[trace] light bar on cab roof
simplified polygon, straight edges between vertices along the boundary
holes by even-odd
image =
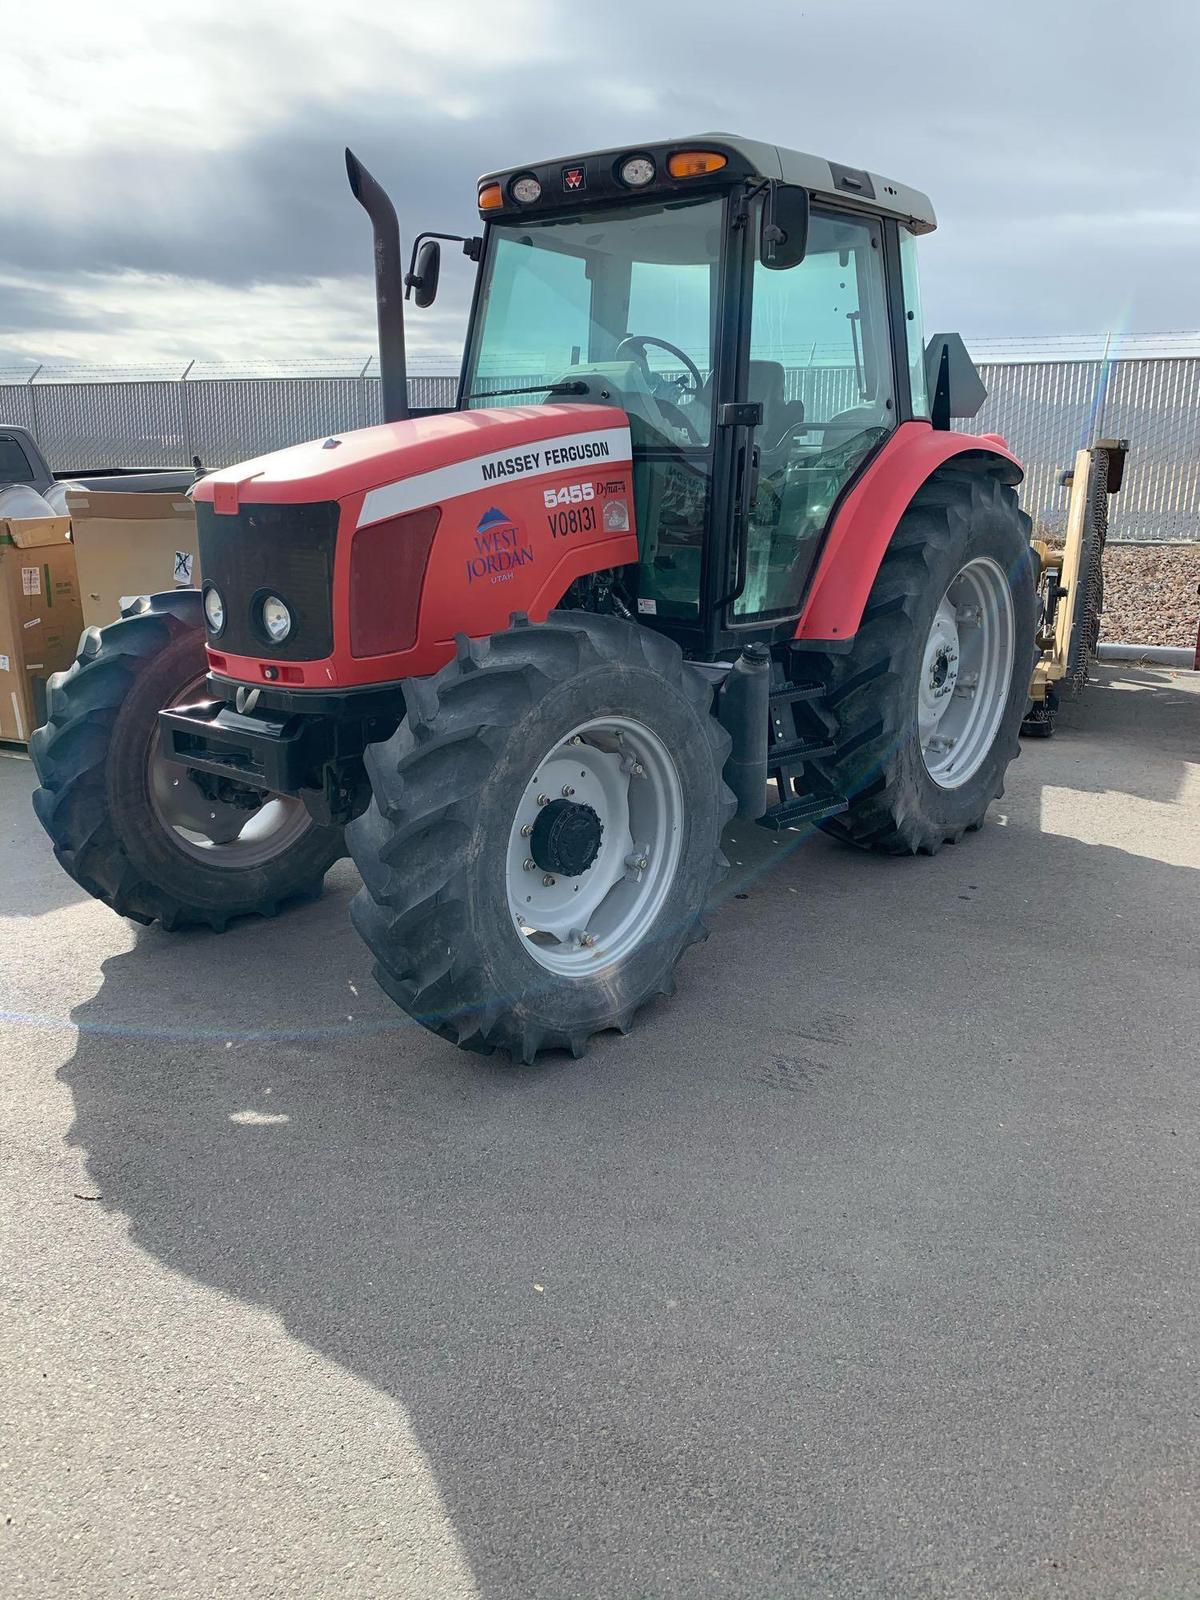
[[[718,171],[727,165],[727,157],[719,152],[690,150],[673,153],[668,160],[668,171],[674,178],[682,178],[698,176]]]

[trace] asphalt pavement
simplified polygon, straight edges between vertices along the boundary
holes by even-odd
[[[677,997],[654,1003],[632,1034],[524,1070],[457,1052],[408,1022],[377,988],[346,913],[356,876],[341,863],[322,901],[215,936],[137,929],[83,896],[58,868],[29,808],[29,763],[0,758],[0,1498],[0,1595],[18,1597],[396,1596],[531,1600],[577,1597],[1180,1597],[1200,1594],[1200,677],[1115,667],[1063,718],[1055,740],[1027,744],[985,829],[931,860],[880,861],[813,838],[735,826],[711,939],[684,958]]]

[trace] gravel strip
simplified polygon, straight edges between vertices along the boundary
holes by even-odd
[[[1100,639],[1151,645],[1195,646],[1200,616],[1200,544],[1167,546],[1141,546],[1123,545],[1109,541],[1104,556],[1105,596]]]

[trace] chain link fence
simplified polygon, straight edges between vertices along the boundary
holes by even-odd
[[[211,469],[301,441],[381,421],[380,382],[364,368],[358,373],[215,376],[189,369],[178,376],[107,380],[97,371],[81,381],[41,370],[11,382],[0,372],[0,421],[30,428],[57,472],[83,472],[115,465],[161,469],[189,464],[196,455]],[[1114,502],[1109,538],[1144,541],[1200,540],[1200,357],[1006,361],[980,364],[989,399],[967,431],[1002,433],[1027,468],[1022,502],[1041,532],[1060,533],[1065,521],[1066,494],[1057,481],[1079,447],[1101,437],[1129,437],[1132,446],[1123,490]],[[410,405],[442,410],[454,405],[458,378],[442,371],[409,375]]]

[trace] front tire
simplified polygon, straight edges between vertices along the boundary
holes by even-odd
[[[290,899],[318,894],[328,867],[343,853],[341,829],[315,824],[298,800],[265,795],[239,784],[202,784],[181,765],[165,758],[158,737],[158,710],[202,696],[206,665],[201,597],[196,590],[178,590],[134,600],[112,626],[84,630],[75,664],[49,679],[47,724],[34,732],[29,749],[41,784],[32,801],[63,868],[84,890],[122,915],[145,925],[157,921],[168,930],[199,925],[222,931],[231,919],[247,914],[272,915]]]
[[[352,905],[352,920],[375,957],[377,979],[398,1004],[426,1027],[460,1046],[486,1052],[499,1048],[528,1063],[542,1047],[581,1053],[589,1036],[607,1029],[627,1030],[636,1011],[654,995],[673,991],[675,965],[686,947],[705,935],[701,917],[706,898],[725,867],[718,840],[735,802],[720,777],[730,740],[710,713],[711,686],[685,665],[675,644],[634,624],[580,612],[557,612],[539,626],[524,621],[480,644],[461,641],[458,657],[432,678],[406,684],[407,716],[394,736],[366,752],[373,802],[347,829],[347,843],[365,884]]]
[[[1017,755],[1034,654],[1035,594],[1029,519],[1020,511],[1014,491],[991,476],[949,469],[924,484],[895,529],[850,652],[826,658],[827,706],[833,717],[835,754],[821,769],[828,783],[851,802],[846,813],[820,823],[824,830],[845,843],[890,854],[932,853],[981,825],[990,802],[1002,794],[1005,772]]]

